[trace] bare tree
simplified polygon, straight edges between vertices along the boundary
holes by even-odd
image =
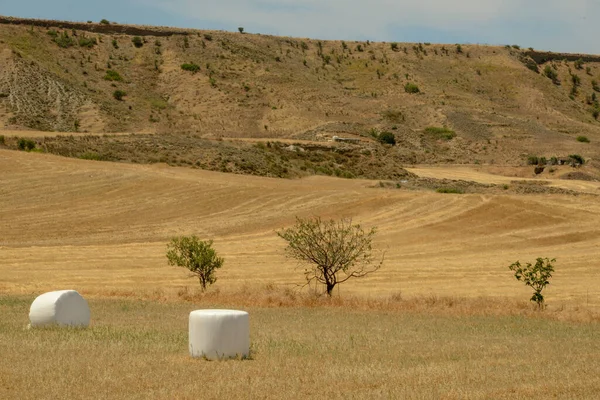
[[[297,217],[295,226],[277,232],[278,236],[287,241],[286,253],[288,257],[298,260],[300,264],[307,264],[304,273],[308,284],[315,281],[325,285],[327,293],[330,297],[335,286],[345,282],[350,279],[363,277],[379,269],[383,262],[383,257],[378,261],[374,259],[372,252],[372,240],[376,231],[375,227],[365,232],[359,224],[353,225],[351,219],[332,220],[324,221],[319,217],[304,219]]]

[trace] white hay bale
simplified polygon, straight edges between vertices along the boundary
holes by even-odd
[[[87,327],[90,322],[90,310],[87,302],[76,290],[64,290],[45,293],[37,297],[33,302],[30,309],[29,318],[31,323],[31,327],[36,327],[54,324],[61,326],[74,326]]]
[[[232,310],[215,310],[200,310],[192,311],[189,316],[189,352],[192,357],[205,357],[211,360],[239,357],[247,357],[249,354],[250,338],[249,331],[249,317],[248,312]]]

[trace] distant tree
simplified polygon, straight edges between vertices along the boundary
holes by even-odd
[[[517,261],[509,266],[509,269],[514,272],[515,278],[519,281],[523,281],[528,286],[534,289],[534,293],[530,300],[537,303],[538,308],[542,309],[544,306],[544,298],[541,292],[548,284],[554,270],[553,264],[557,259],[537,258],[536,262],[533,266],[530,262],[523,266]]]
[[[144,44],[142,39],[140,36],[136,36],[132,38],[132,42],[136,48],[141,48],[143,45]]]
[[[173,238],[167,246],[167,256],[169,265],[173,265],[187,268],[194,276],[198,278],[203,291],[209,285],[215,283],[217,279],[215,275],[215,270],[221,268],[224,262],[223,258],[218,257],[216,251],[212,248],[213,240],[203,241],[194,235],[190,236],[184,236]]]
[[[238,27],[238,31],[242,34],[244,33],[244,27]]]
[[[376,231],[375,227],[365,232],[359,224],[353,225],[351,219],[332,220],[324,221],[319,217],[308,218],[304,219],[297,217],[295,226],[277,232],[278,236],[288,242],[286,250],[287,256],[307,265],[303,272],[308,284],[314,281],[325,285],[327,294],[331,296],[335,286],[353,278],[360,278],[378,270],[384,261],[376,261],[372,254],[372,240]]]
[[[109,22],[107,19],[103,19],[99,22],[102,24],[106,24],[106,25],[110,24],[110,20]]]

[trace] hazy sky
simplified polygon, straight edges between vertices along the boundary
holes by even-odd
[[[600,54],[600,0],[359,0],[133,0],[0,0],[0,14],[25,17],[84,21],[106,19],[122,23],[145,24],[234,31],[241,25],[248,32],[327,39],[456,43],[513,44],[545,50]]]

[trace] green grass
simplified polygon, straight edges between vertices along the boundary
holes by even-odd
[[[448,141],[453,139],[456,135],[455,131],[445,127],[427,127],[424,131],[428,134],[436,138],[436,139],[440,139]]]
[[[600,348],[598,323],[572,323],[520,316],[462,316],[321,307],[279,308],[249,308],[251,328],[251,360],[213,362],[189,358],[187,346],[187,325],[189,312],[200,307],[191,303],[169,303],[128,300],[90,300],[92,326],[88,329],[25,329],[31,297],[0,296],[0,307],[3,317],[0,323],[0,398],[46,398],[98,398],[126,399],[159,398],[192,398],[201,393],[203,398],[341,398],[351,392],[354,398],[536,398],[542,393],[544,398],[594,398],[600,386]],[[212,308],[222,305],[203,303],[201,307]]]

